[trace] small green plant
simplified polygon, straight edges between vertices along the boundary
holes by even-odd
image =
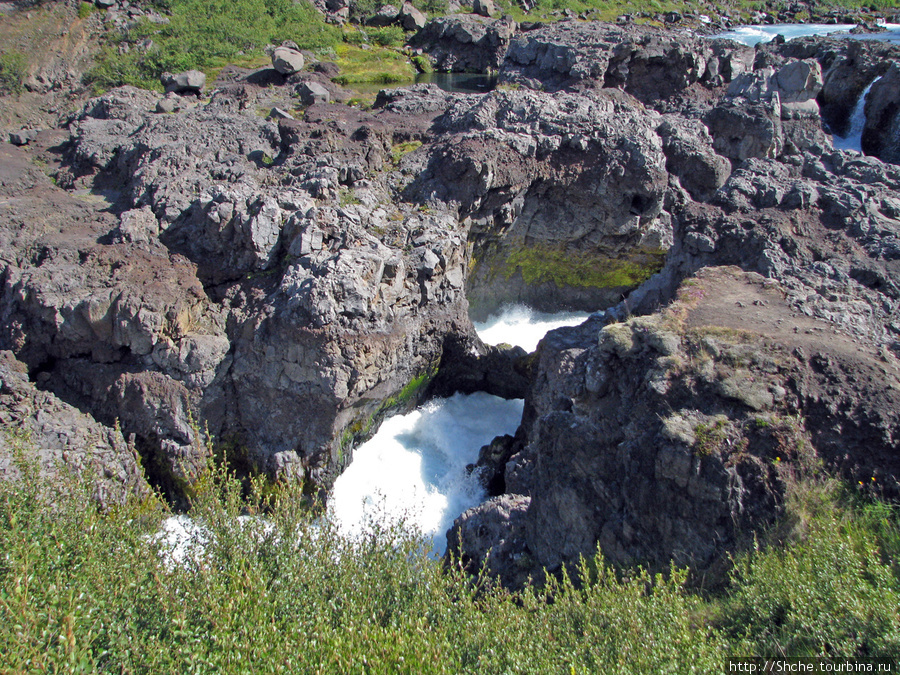
[[[431,60],[425,55],[416,55],[411,58],[411,61],[419,73],[432,73],[434,70]]]
[[[15,50],[11,50],[0,53],[0,92],[17,94],[22,92],[24,85],[24,81],[27,75],[27,64],[25,56],[22,53]]]
[[[361,204],[361,202],[352,189],[347,187],[341,187],[339,190],[339,204],[343,207]]]
[[[395,167],[398,166],[402,158],[406,155],[416,150],[422,146],[422,141],[415,140],[394,145],[391,150],[391,159],[392,163]]]
[[[732,426],[725,417],[718,417],[711,421],[698,423],[694,429],[696,441],[695,445],[697,453],[702,456],[707,456],[719,451],[722,445],[734,432]]]
[[[93,13],[95,9],[95,5],[93,3],[82,1],[79,6],[77,14],[79,19],[84,20]]]

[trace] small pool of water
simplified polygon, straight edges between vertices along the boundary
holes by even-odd
[[[455,93],[486,93],[496,88],[498,79],[496,74],[480,73],[421,73],[416,76],[416,83],[432,83],[438,85],[442,90]]]

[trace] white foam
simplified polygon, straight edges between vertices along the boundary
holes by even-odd
[[[853,24],[773,24],[771,25],[750,25],[740,26],[732,30],[712,36],[718,38],[729,38],[750,46],[754,46],[761,42],[767,42],[771,40],[777,35],[783,35],[788,40],[811,35],[827,35],[833,33],[845,33],[856,26]]]
[[[522,305],[508,305],[503,307],[499,313],[491,316],[485,321],[474,324],[479,337],[487,344],[495,345],[504,343],[522,347],[530,352],[534,350],[542,337],[550,330],[561,327],[579,325],[589,317],[588,313],[566,312],[553,314],[538,312]]]
[[[183,514],[169,517],[163,521],[158,532],[150,536],[150,540],[158,545],[158,552],[165,567],[170,570],[180,566],[195,565],[202,565],[208,547],[212,540],[209,530],[192,518]],[[237,516],[238,526],[250,532],[259,544],[274,532],[275,528],[274,524],[259,517],[245,515]]]
[[[165,566],[169,569],[192,562],[196,564],[200,563],[209,540],[209,532],[186,515],[177,515],[165,519],[162,523],[159,531],[150,538],[159,545],[159,554]]]
[[[484,491],[477,477],[466,472],[466,466],[477,461],[479,449],[498,435],[513,433],[520,422],[523,408],[523,400],[506,400],[483,393],[468,395],[457,394],[448,399],[435,399],[409,414],[395,416],[385,421],[373,438],[355,450],[353,461],[336,481],[328,501],[329,513],[343,533],[358,537],[375,522],[387,525],[400,520],[416,528],[427,538],[432,538],[435,555],[442,555],[446,547],[446,532],[460,513],[484,500]]]

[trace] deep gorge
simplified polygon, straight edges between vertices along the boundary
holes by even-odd
[[[137,470],[135,448],[151,479],[178,504],[208,459],[200,429],[227,447],[242,470],[326,492],[384,420],[436,396],[479,392],[526,400],[519,432],[490,446],[478,461],[490,488],[489,500],[463,516],[451,538],[478,562],[490,552],[489,569],[512,587],[537,569],[556,569],[599,546],[614,564],[687,565],[716,573],[744,534],[770,524],[782,509],[786,466],[801,472],[820,465],[852,481],[874,481],[884,497],[897,493],[897,229],[900,222],[896,137],[897,46],[817,37],[751,47],[674,30],[569,21],[518,32],[504,22],[453,16],[436,20],[495,32],[484,43],[456,42],[448,30],[424,30],[421,48],[448,59],[463,52],[499,64],[498,88],[486,94],[450,93],[428,84],[383,89],[370,110],[346,104],[323,67],[284,76],[271,69],[226,68],[203,94],[168,95],[169,113],[156,93],[124,86],[87,101],[64,128],[43,132],[25,149],[3,145],[1,343],[5,385],[16,402],[56,412],[35,429],[49,439],[103,436],[95,453],[69,455],[74,463],[100,467],[104,500],[147,488]],[[534,353],[482,344],[472,325],[510,302],[545,310],[596,312],[587,324],[553,333]],[[831,132],[844,131],[857,99],[870,84],[871,123],[861,131],[863,154],[834,150]],[[268,115],[272,108],[288,110],[312,82],[327,93],[295,115]],[[11,402],[8,424],[23,419]]]

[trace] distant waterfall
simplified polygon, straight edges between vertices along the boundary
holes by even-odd
[[[866,120],[865,109],[865,105],[866,99],[873,85],[881,79],[880,75],[872,81],[863,91],[860,96],[851,115],[847,135],[843,137],[833,136],[833,144],[835,149],[844,150],[853,150],[861,153],[861,139]]]

